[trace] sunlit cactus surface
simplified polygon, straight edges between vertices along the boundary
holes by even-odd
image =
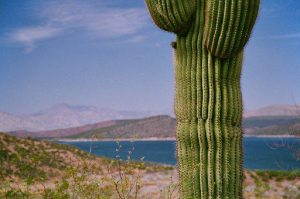
[[[242,98],[240,86],[240,81],[243,58],[243,49],[249,38],[257,17],[260,0],[146,0],[147,7],[154,22],[159,28],[176,34],[176,42],[172,43],[175,53],[175,68],[176,90],[174,107],[177,121],[177,153],[181,198],[188,199],[196,198],[209,199],[222,198],[235,199],[242,198],[243,164],[242,135],[241,123],[242,115]]]

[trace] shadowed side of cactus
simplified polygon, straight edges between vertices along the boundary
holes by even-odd
[[[177,129],[176,133],[177,143],[177,152],[181,199],[200,198],[205,199],[226,198],[231,199],[242,198],[243,165],[242,160],[242,131],[241,127],[242,111],[242,100],[240,84],[243,56],[243,49],[249,38],[256,19],[259,7],[259,0],[146,0],[147,6],[155,24],[162,29],[177,34],[176,43],[172,43],[175,53],[175,68],[176,90],[174,107],[177,120]]]

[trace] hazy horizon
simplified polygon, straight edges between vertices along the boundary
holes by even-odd
[[[117,110],[161,111],[172,110],[173,104],[174,87],[173,54],[170,44],[174,39],[174,35],[164,33],[154,26],[148,14],[143,1],[102,0],[76,1],[67,0],[61,1],[56,0],[48,1],[30,0],[26,1],[5,1],[1,2],[0,22],[1,26],[0,35],[0,72],[2,76],[0,80],[0,111],[16,114],[28,114],[40,111],[61,103],[101,107]],[[245,61],[242,77],[242,86],[245,110],[251,110],[274,104],[291,104],[300,103],[300,4],[298,0],[262,0],[261,9],[254,31],[245,52]]]
[[[98,110],[115,111],[124,112],[128,111],[129,112],[145,113],[147,112],[156,114],[160,114],[173,115],[175,114],[170,112],[174,110],[169,109],[165,108],[167,109],[157,110],[145,110],[139,109],[141,110],[129,109],[116,109],[108,107],[101,107],[93,105],[77,104],[70,104],[62,102],[63,103],[54,104],[50,106],[42,108],[42,109],[32,112],[21,113],[21,114],[5,111],[0,110],[0,114],[2,112],[18,116],[22,116],[38,114],[44,112],[48,111],[52,109],[63,108],[63,106],[67,106],[66,107],[75,109],[78,108],[95,108]]]
[[[161,110],[156,110],[136,109],[138,110],[132,109],[116,109],[108,107],[101,107],[93,105],[77,104],[70,104],[63,102],[62,103],[54,104],[53,105],[48,107],[43,107],[45,108],[32,112],[22,113],[20,114],[6,111],[0,110],[0,114],[2,112],[10,114],[17,116],[26,116],[38,114],[49,111],[49,110],[63,108],[63,106],[73,109],[80,108],[95,108],[98,110],[114,111],[121,112],[126,112],[126,111],[130,112],[143,113],[147,113],[150,115],[167,115],[175,117],[174,111],[175,110],[166,108]],[[254,108],[256,109],[244,109],[244,115],[248,112],[255,111],[270,107],[277,106],[295,106],[295,110],[300,108],[300,104],[270,104],[265,106]]]

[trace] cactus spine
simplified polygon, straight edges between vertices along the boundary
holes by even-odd
[[[185,199],[198,198],[207,199],[224,198],[233,199],[242,198],[243,163],[241,118],[242,120],[242,99],[240,87],[240,80],[243,58],[243,49],[248,40],[257,17],[260,0],[146,0],[149,11],[155,24],[162,29],[177,34],[176,43],[172,43],[175,53],[175,68],[176,90],[174,107],[177,120],[177,151],[181,197]]]

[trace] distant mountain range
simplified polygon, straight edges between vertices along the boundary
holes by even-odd
[[[22,130],[10,131],[10,134],[22,137],[29,136],[46,138],[96,138],[100,139],[105,138],[148,138],[152,137],[161,138],[173,138],[175,135],[176,122],[175,118],[165,115],[160,115],[138,119],[122,119],[103,121],[71,128],[62,128],[54,130],[35,131]],[[292,112],[291,106],[286,106],[281,105],[277,106],[273,106],[275,111],[273,114],[272,108],[268,107],[247,113],[243,120],[243,126],[245,134],[250,135],[300,135],[300,117],[297,113],[297,108]],[[66,119],[62,118],[60,120],[68,120],[67,115]],[[282,114],[283,115],[276,115],[275,112]],[[70,111],[69,108],[66,110]]]
[[[46,131],[35,132],[21,131],[14,131],[9,134],[20,137],[24,137],[29,136],[43,138],[54,138],[59,139],[63,138],[70,139],[79,139],[77,138],[85,139],[89,138],[100,139],[130,138],[175,138],[176,121],[174,117],[163,115],[149,117],[141,119],[115,120],[105,122],[101,122],[90,125],[86,125],[79,127]],[[261,116],[257,117],[244,118],[243,123],[243,127],[245,135],[289,135],[300,136],[300,118],[292,116]]]
[[[95,107],[81,106],[73,106],[65,104],[61,104],[40,113],[24,116],[15,116],[5,113],[0,113],[0,131],[4,131],[19,136],[47,137],[72,138],[89,138],[93,137],[102,138],[117,138],[115,137],[125,138],[140,137],[138,138],[158,137],[163,138],[174,137],[176,121],[173,117],[161,115],[149,117],[154,113],[146,112],[114,111],[107,109],[99,109]],[[300,133],[300,110],[297,106],[285,105],[275,105],[251,111],[245,113],[243,124],[244,130],[246,134],[257,135],[275,135],[291,133],[292,128],[294,134]]]
[[[0,112],[0,131],[14,131],[18,130],[35,131],[41,131],[82,126],[82,125],[91,124],[98,122],[110,120],[125,119],[140,118],[154,115],[156,114],[152,112],[124,111],[118,111],[110,109],[99,108],[91,106],[77,106],[65,104],[60,104],[53,107],[43,111],[37,113],[26,115],[15,115],[3,112]]]
[[[300,104],[296,105],[274,105],[268,106],[254,110],[246,111],[244,115],[244,117],[248,117],[267,116],[300,116]]]
[[[176,120],[169,116],[161,115],[159,116],[155,116],[139,119],[118,120],[114,120],[87,125],[79,127],[62,129],[45,131],[36,132],[22,131],[13,131],[9,134],[20,137],[24,137],[28,136],[46,138],[105,138],[143,138],[156,137],[161,138],[174,137],[174,135],[176,124]]]

